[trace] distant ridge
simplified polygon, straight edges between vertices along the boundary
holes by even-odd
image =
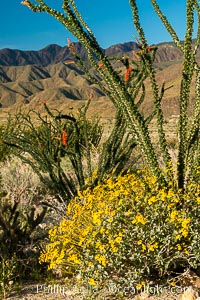
[[[14,112],[21,106],[29,109],[33,108],[38,110],[42,108],[41,103],[44,99],[52,107],[59,109],[64,110],[68,107],[76,108],[85,103],[91,93],[94,95],[93,108],[93,113],[107,114],[108,118],[113,115],[114,109],[111,102],[105,96],[97,85],[91,83],[82,71],[75,65],[66,65],[62,62],[74,59],[68,48],[52,44],[38,51],[26,51],[7,49],[0,50],[0,113],[7,112]],[[172,87],[166,91],[165,98],[162,103],[165,116],[179,113],[178,97],[180,88],[182,67],[181,62],[182,54],[180,50],[175,47],[173,43],[162,43],[157,45],[158,49],[156,55],[155,64],[158,83],[161,86],[164,80],[167,86]],[[134,59],[133,51],[138,50],[137,44],[133,42],[113,45],[103,50],[108,57],[125,55]],[[152,110],[152,94],[147,79],[146,93],[147,97],[142,108],[144,112],[148,112]],[[74,47],[81,58],[87,62],[87,55],[80,43],[75,43]],[[118,67],[117,63],[114,67]],[[198,51],[198,58],[200,53]]]
[[[70,59],[68,60],[74,59],[66,45],[65,48],[55,44],[51,44],[40,50],[36,51],[31,50],[27,51],[17,50],[5,48],[0,50],[0,66],[18,66],[33,65],[47,66],[51,64],[55,64]],[[171,43],[163,43],[158,45],[158,49],[156,58],[156,62],[160,62],[178,60],[181,56],[181,52]],[[108,48],[104,50],[107,56],[116,56],[124,54],[128,54],[132,52],[131,51],[139,49],[138,48],[137,44],[133,42],[128,42],[126,43],[113,45]],[[85,50],[79,42],[78,43],[74,43],[76,51],[77,51],[82,59],[86,59],[87,58]]]

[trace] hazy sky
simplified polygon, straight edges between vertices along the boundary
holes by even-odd
[[[47,44],[57,44],[64,46],[68,37],[74,40],[67,30],[52,17],[43,13],[34,13],[25,6],[20,4],[21,0],[1,0],[0,21],[0,49],[5,48],[28,50],[36,50],[44,48]],[[113,44],[126,42],[134,40],[133,36],[136,32],[133,25],[131,11],[128,0],[75,0],[82,14],[87,22],[93,30],[102,47],[105,48]],[[153,11],[150,0],[138,0],[141,22],[143,25],[146,35],[149,44],[157,43],[172,40],[161,23],[157,15]],[[186,1],[182,0],[158,0],[158,3],[168,17],[181,39],[183,39],[185,32],[185,9]],[[62,7],[62,0],[48,0],[45,2],[54,8]]]

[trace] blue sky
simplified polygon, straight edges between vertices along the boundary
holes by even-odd
[[[28,50],[38,50],[43,48],[49,44],[56,44],[64,46],[68,37],[75,41],[71,34],[56,20],[52,17],[43,13],[34,13],[26,7],[20,4],[21,0],[1,0],[0,33],[0,49],[5,48]],[[128,0],[75,0],[86,21],[93,30],[102,47],[105,48],[113,44],[126,42],[134,40],[133,35],[137,35],[133,25],[131,11]],[[150,0],[138,0],[141,22],[144,28],[149,45],[152,44],[172,40],[152,8]],[[158,3],[173,25],[182,40],[185,33],[185,9],[186,1],[182,0],[158,0]],[[62,7],[62,0],[46,0],[47,3],[54,8]]]

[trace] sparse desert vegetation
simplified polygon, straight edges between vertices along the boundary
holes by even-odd
[[[50,281],[49,289],[59,281],[59,286],[67,284],[69,289],[63,293],[66,298],[71,289],[71,298],[82,297],[86,299],[139,299],[144,296],[163,297],[163,290],[168,291],[168,299],[172,299],[176,296],[197,298],[197,292],[193,290],[184,291],[184,287],[188,287],[187,274],[194,274],[198,278],[200,266],[199,234],[200,192],[200,154],[199,149],[200,109],[199,101],[200,75],[197,53],[200,37],[199,31],[194,42],[193,37],[194,14],[198,14],[198,24],[200,28],[200,8],[197,0],[188,0],[186,4],[186,33],[184,42],[180,41],[174,30],[160,9],[156,0],[152,0],[153,8],[171,35],[182,60],[182,65],[176,70],[181,75],[168,82],[161,82],[165,70],[156,73],[155,59],[158,47],[148,45],[140,22],[136,0],[129,0],[135,27],[138,33],[137,46],[133,57],[123,55],[111,58],[106,55],[99,45],[94,35],[80,14],[73,0],[63,2],[63,14],[50,8],[43,0],[33,2],[25,1],[21,2],[34,12],[46,12],[60,21],[80,41],[85,49],[87,60],[80,57],[73,43],[68,39],[68,49],[76,61],[67,63],[74,66],[74,62],[95,89],[102,92],[112,104],[114,117],[112,123],[103,126],[98,117],[89,115],[90,106],[96,107],[95,92],[84,96],[89,100],[76,110],[62,111],[49,106],[45,99],[40,99],[40,110],[35,107],[26,111],[19,111],[8,118],[1,128],[1,186],[0,209],[0,282],[2,297],[6,298],[10,292],[20,290],[27,280],[35,280],[39,283],[42,291]],[[167,100],[172,96],[171,92],[172,86],[178,91],[176,117],[168,117],[171,104]],[[69,70],[62,65],[62,72]],[[168,66],[168,74],[173,66]],[[71,75],[76,76],[70,67]],[[8,156],[3,152],[8,149]]]

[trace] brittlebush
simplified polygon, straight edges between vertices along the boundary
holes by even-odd
[[[49,237],[50,241],[45,250],[41,255],[40,261],[49,263],[49,269],[53,269],[59,266],[67,273],[79,274],[78,278],[84,283],[101,288],[107,281],[123,286],[130,282],[141,286],[145,282],[165,278],[181,267],[196,267],[200,264],[199,236],[200,224],[198,219],[200,214],[200,186],[198,182],[189,184],[187,193],[175,192],[174,186],[163,187],[158,184],[157,178],[152,176],[144,171],[134,174],[128,174],[124,176],[119,176],[117,180],[109,179],[103,184],[97,186],[92,190],[83,191],[75,198],[70,203],[65,217],[58,226],[49,231]]]

